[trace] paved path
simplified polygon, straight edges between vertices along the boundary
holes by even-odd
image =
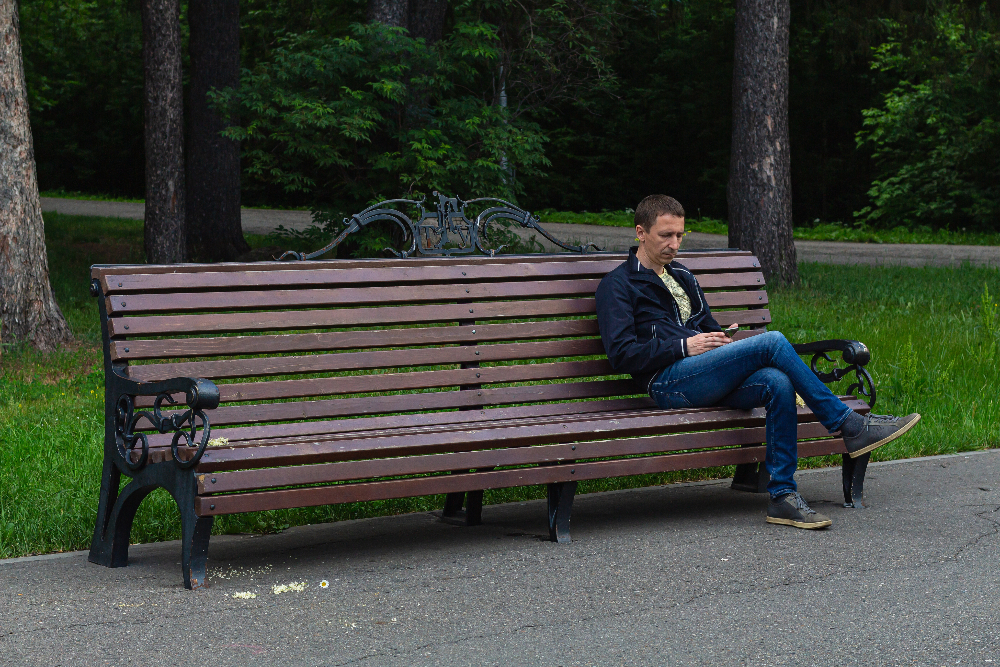
[[[844,264],[926,266],[957,266],[965,261],[975,265],[1000,267],[1000,247],[923,244],[876,244],[796,240],[798,261]],[[634,232],[631,228],[553,223],[543,225],[556,238],[574,244],[593,243],[606,250],[627,250],[634,242]],[[78,215],[87,215],[143,219],[144,204],[48,198],[42,198],[42,210]],[[312,224],[311,214],[306,211],[291,211],[243,208],[242,223],[244,233],[267,234],[279,225],[301,230]],[[684,246],[690,249],[728,247],[728,238],[721,235],[691,233],[685,239]],[[557,251],[558,247],[539,237],[546,251]],[[532,234],[521,231],[520,235],[526,238]]]
[[[837,505],[841,477],[837,468],[799,473],[801,491],[836,522],[828,531],[814,532],[764,524],[765,496],[730,491],[723,480],[577,497],[573,520],[574,543],[560,546],[540,539],[546,528],[542,501],[486,507],[483,527],[467,528],[445,525],[427,513],[297,528],[276,536],[215,538],[210,551],[211,589],[191,593],[180,588],[178,543],[133,547],[130,567],[112,570],[87,563],[85,554],[0,563],[0,662],[6,667],[25,665],[353,665],[357,666],[544,665],[998,665],[1000,654],[1000,451],[874,465],[869,471],[867,510],[847,510]],[[273,594],[273,585],[305,581],[305,591]],[[235,599],[237,592],[255,592],[256,599]]]

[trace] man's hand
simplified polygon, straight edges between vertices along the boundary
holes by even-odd
[[[732,342],[733,341],[722,332],[710,332],[708,333],[702,333],[687,339],[686,344],[688,356],[696,356]]]

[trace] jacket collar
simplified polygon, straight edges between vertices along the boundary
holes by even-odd
[[[652,281],[663,286],[662,278],[653,271],[643,266],[637,256],[638,246],[632,246],[629,251],[629,255],[628,264],[630,277],[645,280]],[[671,276],[676,277],[672,266],[673,262],[665,267],[668,272]]]

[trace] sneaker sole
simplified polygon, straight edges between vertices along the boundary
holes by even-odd
[[[919,413],[914,419],[894,433],[887,437],[870,445],[858,450],[854,452],[849,452],[850,458],[856,458],[900,437],[910,430],[914,425],[920,421],[921,417]]]
[[[769,523],[783,525],[787,525],[799,528],[808,529],[815,529],[824,528],[832,525],[832,520],[827,519],[825,521],[809,522],[798,521],[791,519],[772,517],[768,516],[765,520]]]

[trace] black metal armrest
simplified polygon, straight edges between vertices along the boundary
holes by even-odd
[[[128,469],[135,471],[145,467],[148,457],[148,439],[145,433],[137,432],[135,428],[140,419],[144,418],[160,433],[174,432],[171,449],[174,460],[182,468],[191,468],[199,462],[210,439],[211,425],[204,411],[216,408],[220,401],[220,393],[216,384],[207,379],[182,377],[153,382],[138,382],[122,375],[115,368],[111,380],[116,398],[114,404],[116,442],[121,461]],[[177,404],[173,394],[184,394],[187,409],[167,415],[162,413],[164,403]],[[135,411],[135,396],[156,396],[152,411]],[[185,447],[198,447],[193,456],[185,461],[181,459],[178,448],[183,437]],[[142,447],[137,460],[133,460],[133,451],[138,443]]]
[[[858,341],[838,339],[799,344],[793,344],[793,349],[800,355],[813,354],[809,367],[823,383],[837,382],[850,373],[855,373],[856,381],[848,387],[847,392],[852,394],[856,388],[860,394],[865,397],[870,407],[875,405],[876,392],[872,378],[864,366],[870,362],[871,354],[867,346]],[[828,354],[837,351],[841,352],[843,361],[849,365],[845,367],[837,367],[828,372],[822,372],[815,366],[820,359],[835,362]]]

